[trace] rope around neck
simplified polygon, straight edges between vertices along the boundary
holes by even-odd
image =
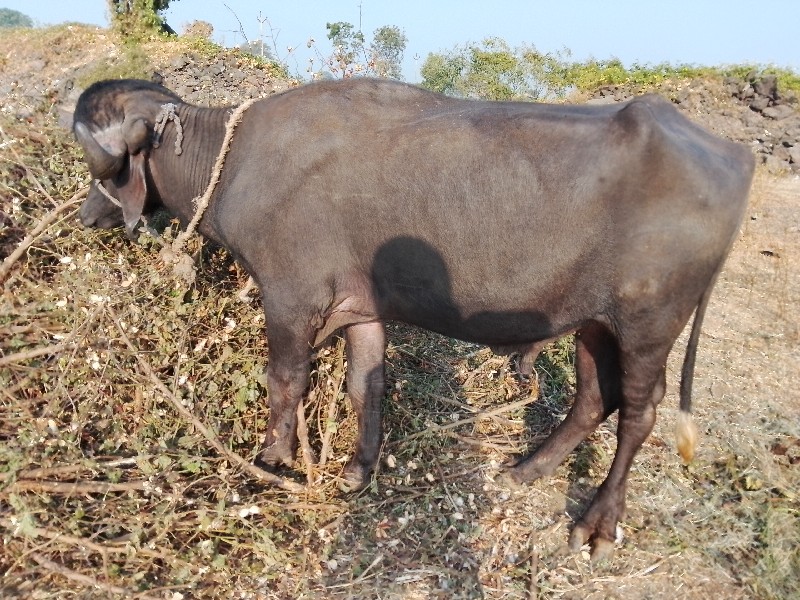
[[[257,99],[249,99],[234,110],[226,125],[226,132],[217,158],[214,165],[211,178],[203,195],[192,200],[195,207],[195,213],[184,231],[177,236],[171,246],[165,246],[160,253],[162,259],[169,263],[173,263],[175,274],[189,283],[194,281],[195,272],[194,261],[181,249],[186,241],[194,232],[209,204],[211,198],[219,180],[224,163],[232,142],[234,132],[245,112]],[[169,114],[168,105],[164,105],[162,112]],[[177,114],[172,117],[178,124]],[[178,153],[178,144],[176,139],[176,153]]]
[[[209,183],[203,195],[192,200],[196,208],[195,213],[185,231],[178,235],[172,246],[174,251],[179,251],[184,242],[193,233],[207,208],[220,177],[223,166],[232,141],[234,132],[245,112],[257,99],[250,99],[235,109],[227,123],[225,136],[218,156],[215,162]]]

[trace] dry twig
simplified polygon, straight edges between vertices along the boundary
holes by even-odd
[[[71,535],[41,527],[26,527],[25,532],[32,537],[43,538],[73,546],[81,550],[94,552],[105,557],[109,554],[131,554],[131,548],[130,544],[111,543],[101,544],[86,538]],[[148,548],[135,548],[135,553],[144,556],[161,559],[166,559],[165,554]],[[0,525],[13,533],[18,526],[9,519],[0,519]],[[174,556],[169,559],[174,561],[178,560]]]
[[[82,201],[84,197],[88,194],[89,186],[86,186],[77,192],[68,200],[57,206],[43,217],[37,226],[22,240],[14,251],[5,258],[0,268],[0,282],[4,281],[12,267],[34,242],[40,234],[44,231],[54,222],[58,219],[61,213]]]
[[[539,553],[537,545],[533,542],[531,549],[529,560],[529,576],[527,589],[529,600],[536,600],[539,596],[538,592],[539,588],[538,583],[539,559]]]
[[[140,490],[145,489],[148,483],[145,479],[119,483],[84,481],[69,482],[41,480],[26,480],[18,479],[10,484],[7,489],[16,492],[29,492],[71,495],[76,494],[88,494],[92,493],[103,494]]]
[[[342,341],[337,344],[338,359],[334,374],[338,377],[337,388],[330,397],[328,402],[325,429],[322,440],[319,464],[322,468],[326,463],[330,452],[330,448],[335,427],[336,417],[338,409],[337,401],[341,391],[344,381],[344,351],[342,347]]]
[[[101,590],[106,593],[120,595],[126,598],[137,598],[141,600],[161,600],[157,598],[143,593],[134,593],[130,590],[117,586],[99,581],[98,579],[79,573],[52,561],[38,553],[32,553],[31,558],[43,568],[82,585],[96,589]]]
[[[396,440],[388,445],[394,446],[427,434],[431,432],[442,432],[467,424],[473,423],[485,418],[490,418],[502,414],[507,413],[534,402],[538,398],[530,396],[520,400],[497,408],[489,411],[482,411],[474,413],[474,416],[443,425],[435,424],[431,425],[424,430],[410,435],[400,440]]]
[[[10,478],[14,476],[18,479],[32,480],[63,476],[85,471],[97,471],[119,467],[136,465],[139,460],[152,458],[150,455],[140,455],[134,458],[126,458],[116,459],[90,464],[69,464],[52,467],[43,467],[21,470],[17,472],[0,472],[0,482]]]
[[[297,412],[297,432],[304,464],[307,472],[307,480],[309,485],[315,484],[317,480],[317,474],[316,469],[317,459],[311,446],[309,440],[308,429],[305,416],[304,404],[301,400],[298,405]]]
[[[6,365],[42,356],[57,354],[64,350],[74,349],[77,345],[73,343],[62,343],[49,346],[31,349],[12,354],[6,356],[0,357],[0,366],[6,366]]]

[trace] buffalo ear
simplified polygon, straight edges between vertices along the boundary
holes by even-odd
[[[146,171],[146,152],[140,152],[129,156],[127,167],[114,182],[119,194],[119,199],[122,206],[124,222],[129,237],[133,237],[136,226],[142,216],[146,204],[147,194]]]
[[[134,154],[147,147],[150,143],[151,137],[151,133],[146,121],[142,118],[137,118],[128,124],[127,120],[123,125],[123,134],[129,154]]]

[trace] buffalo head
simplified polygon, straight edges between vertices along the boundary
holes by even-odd
[[[110,182],[121,205],[121,220],[131,236],[144,211],[147,203],[148,174],[147,159],[154,145],[154,124],[165,104],[181,102],[179,98],[167,89],[149,82],[134,80],[97,82],[81,94],[75,109],[73,130],[77,140],[83,148],[90,173],[96,179]],[[103,227],[119,223],[119,211],[94,187],[81,210],[82,223]]]
[[[82,224],[87,227],[95,227],[103,229],[113,229],[125,224],[123,213],[121,206],[113,203],[100,191],[96,184],[92,184],[87,197],[81,205],[79,213],[79,217]],[[113,189],[113,184],[107,183],[104,187]],[[113,196],[113,191],[109,191]]]

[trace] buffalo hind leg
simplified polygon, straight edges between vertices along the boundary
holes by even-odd
[[[345,330],[345,346],[348,363],[346,379],[349,398],[357,418],[358,434],[354,455],[345,468],[343,488],[349,491],[360,489],[367,485],[378,461],[382,437],[381,402],[385,392],[384,360],[386,345],[386,337],[383,322],[368,322],[350,325]]]
[[[668,344],[665,349],[627,353],[622,358],[622,401],[619,411],[619,420],[617,432],[617,449],[607,477],[599,487],[592,501],[571,533],[569,544],[571,550],[576,551],[585,543],[592,541],[592,561],[609,559],[613,551],[618,521],[624,517],[627,479],[634,457],[652,430],[656,417],[656,407],[665,394],[665,364],[669,348]]]
[[[598,323],[593,323],[576,331],[576,368],[577,390],[573,404],[567,416],[533,454],[524,458],[501,477],[501,481],[513,486],[552,474],[557,467],[575,447],[596,429],[618,406],[620,396],[618,351],[616,341],[604,326]]]
[[[271,326],[268,332],[270,351],[270,357],[266,372],[269,409],[269,415],[265,440],[255,463],[269,470],[273,470],[281,465],[290,466],[294,464],[298,444],[297,429],[297,408],[307,390],[310,376],[310,344],[307,335],[293,335],[290,329]]]

